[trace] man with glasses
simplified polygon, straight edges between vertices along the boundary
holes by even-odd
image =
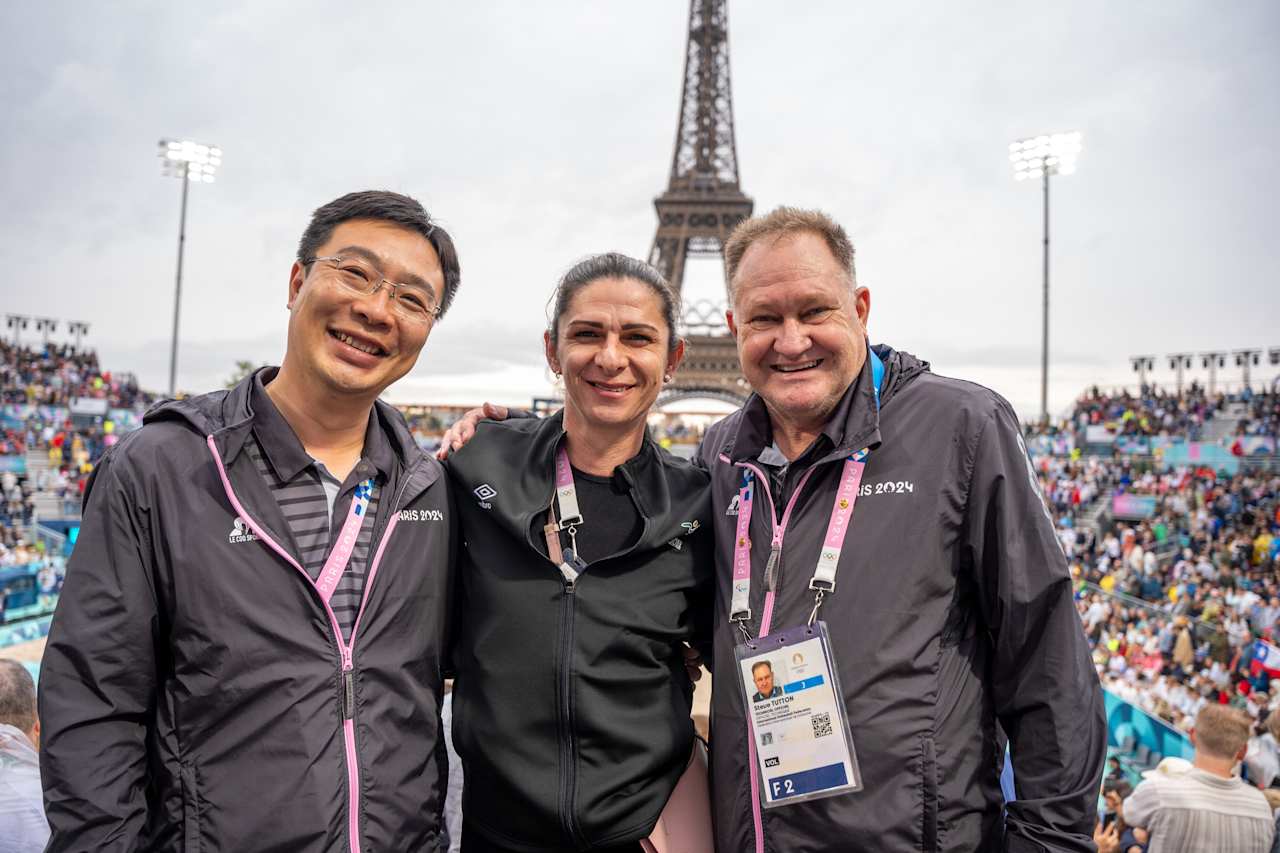
[[[386,191],[347,194],[315,211],[289,275],[287,347],[282,366],[260,369],[233,389],[161,404],[103,457],[89,486],[81,531],[49,637],[40,680],[40,710],[46,731],[42,767],[52,851],[168,849],[443,850],[440,815],[447,771],[440,729],[441,657],[447,637],[454,531],[447,483],[438,464],[419,451],[400,415],[376,397],[409,370],[459,285],[459,262],[450,236],[411,198]]]

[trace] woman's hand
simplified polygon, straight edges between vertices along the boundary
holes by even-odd
[[[436,452],[436,459],[443,461],[451,452],[461,449],[474,435],[476,426],[482,419],[504,420],[509,416],[507,407],[496,404],[485,402],[482,407],[469,410],[444,432],[440,446]]]

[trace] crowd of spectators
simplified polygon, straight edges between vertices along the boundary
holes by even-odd
[[[1079,398],[1070,419],[1070,426],[1079,430],[1098,425],[1110,426],[1118,436],[1177,436],[1199,441],[1205,424],[1224,408],[1229,399],[1225,394],[1209,394],[1202,385],[1193,383],[1180,394],[1171,393],[1154,385],[1145,385],[1135,394],[1125,390],[1113,394],[1103,392],[1096,385]]]
[[[1246,713],[1254,728],[1246,765],[1249,782],[1264,787],[1280,783],[1280,712],[1280,680],[1271,678],[1280,663],[1272,657],[1262,666],[1258,641],[1280,647],[1280,473],[1264,464],[1242,465],[1236,474],[1204,467],[1163,468],[1151,457],[1085,455],[1078,452],[1037,454],[1033,461],[1077,586],[1077,605],[1104,688],[1185,734],[1207,705],[1226,705]],[[1277,396],[1273,392],[1212,399],[1196,388],[1182,400],[1155,393],[1141,396],[1085,394],[1071,418],[1073,428],[1105,423],[1120,434],[1159,435],[1195,440],[1209,419],[1223,416],[1224,401],[1247,403],[1238,433],[1275,434]]]
[[[1251,666],[1255,639],[1273,639],[1280,615],[1280,476],[1264,473],[1220,476],[1210,471],[1138,472],[1130,462],[1041,460],[1043,481],[1074,576],[1081,582],[1080,611],[1104,682],[1116,693],[1184,730],[1204,699],[1232,703],[1255,714],[1273,702],[1266,672]],[[1117,522],[1104,513],[1097,528],[1082,524],[1091,505],[1082,496],[1105,502],[1119,493],[1154,497],[1154,511],[1148,518]]]
[[[1273,391],[1258,393],[1246,393],[1241,397],[1246,406],[1246,412],[1239,424],[1238,431],[1239,435],[1259,435],[1276,436],[1280,435],[1280,392]]]
[[[0,403],[65,407],[78,398],[105,399],[118,408],[146,407],[156,398],[141,390],[131,374],[115,375],[100,368],[96,352],[88,349],[78,349],[68,344],[49,343],[33,348],[0,341]]]

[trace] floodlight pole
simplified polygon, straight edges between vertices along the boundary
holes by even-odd
[[[1044,228],[1043,241],[1043,295],[1042,318],[1042,360],[1041,403],[1041,423],[1047,427],[1049,420],[1047,402],[1049,335],[1049,287],[1050,231],[1049,195],[1050,173],[1046,168],[1043,175],[1043,207]]]
[[[181,180],[182,185],[176,278],[175,285],[175,296],[169,372],[168,392],[170,397],[176,396],[176,370],[183,262],[185,239],[185,224],[187,208],[189,162],[183,161]]]

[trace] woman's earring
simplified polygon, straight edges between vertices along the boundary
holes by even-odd
[[[664,383],[668,383],[672,380],[672,376],[670,374],[666,374],[663,379]]]

